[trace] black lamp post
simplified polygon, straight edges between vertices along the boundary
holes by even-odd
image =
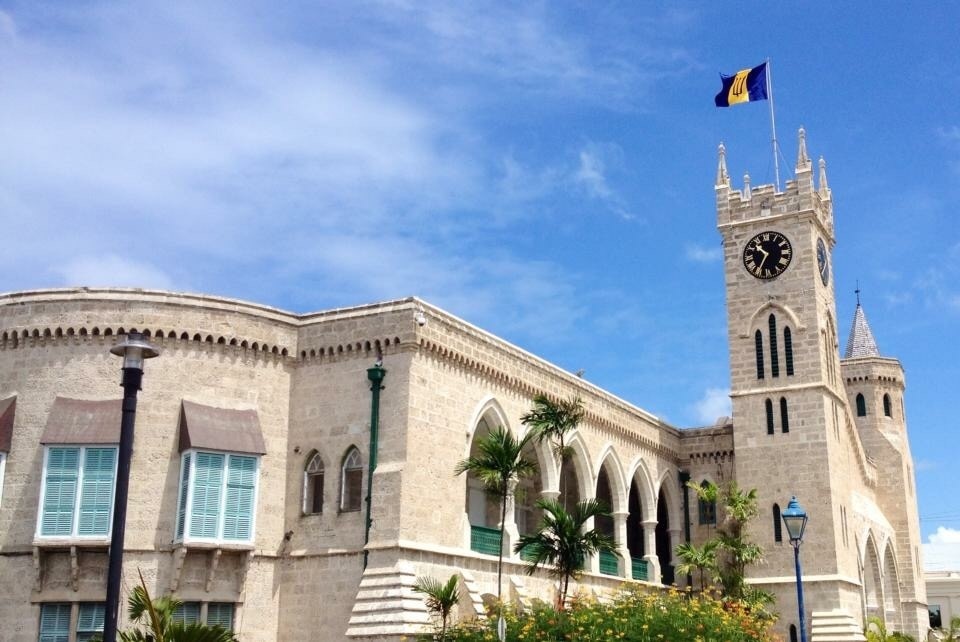
[[[122,342],[110,349],[110,353],[123,357],[121,386],[124,390],[114,506],[109,554],[108,577],[103,642],[116,642],[119,601],[128,491],[137,399],[137,394],[141,387],[144,360],[158,356],[160,352],[145,340],[141,333],[132,332],[127,334]]]
[[[794,495],[790,501],[786,510],[782,511],[781,515],[788,532],[794,550],[798,603],[800,636],[801,642],[806,642],[806,637],[803,593],[799,552],[800,546],[808,519],[806,512],[802,509]]]

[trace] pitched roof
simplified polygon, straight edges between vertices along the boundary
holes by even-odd
[[[877,357],[881,356],[877,347],[874,337],[867,321],[861,305],[858,303],[856,309],[846,348],[845,358],[873,357]]]

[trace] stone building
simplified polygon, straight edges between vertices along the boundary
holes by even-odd
[[[781,633],[792,640],[797,627],[792,551],[779,522],[780,508],[795,494],[812,515],[804,545],[807,618],[814,641],[857,640],[864,614],[882,616],[892,628],[922,635],[928,622],[919,562],[917,506],[903,408],[904,374],[897,360],[881,356],[859,305],[844,358],[840,353],[829,254],[834,244],[832,203],[822,159],[816,187],[801,130],[796,176],[780,193],[771,186],[731,188],[722,146],[716,184],[718,226],[724,239],[733,416],[707,428],[681,429],[416,297],[304,315],[222,298],[151,291],[88,288],[21,292],[0,296],[0,536],[0,640],[86,640],[102,623],[120,408],[119,361],[108,352],[124,332],[142,331],[163,353],[148,363],[138,409],[124,557],[127,589],[143,578],[153,594],[174,594],[185,602],[180,618],[225,623],[244,641],[393,640],[422,630],[430,620],[412,586],[415,576],[461,577],[460,617],[480,617],[496,588],[496,529],[500,517],[474,479],[453,476],[454,465],[471,453],[478,435],[500,424],[520,434],[534,395],[583,399],[587,417],[570,441],[573,456],[561,471],[546,444],[529,446],[540,473],[524,483],[505,520],[505,596],[521,605],[553,597],[557,586],[543,574],[529,576],[511,545],[539,521],[533,502],[540,497],[601,498],[612,507],[613,518],[599,525],[615,537],[621,555],[593,559],[579,589],[598,593],[632,580],[653,586],[674,582],[674,546],[685,541],[702,542],[715,529],[716,507],[699,503],[683,482],[730,481],[758,490],[762,509],[749,534],[766,549],[766,562],[752,571],[751,581],[777,593]]]

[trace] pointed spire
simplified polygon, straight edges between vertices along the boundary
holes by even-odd
[[[809,169],[810,165],[810,159],[807,152],[805,129],[801,126],[798,133],[798,151],[796,168],[798,171],[804,169]]]
[[[819,159],[819,185],[818,189],[821,195],[826,196],[829,192],[826,171],[826,163],[822,155]]]
[[[744,181],[743,200],[750,200],[751,196],[751,191],[750,178],[749,173],[744,173]]]
[[[715,186],[719,187],[721,186],[725,186],[729,187],[730,181],[727,169],[725,151],[725,145],[721,142],[718,149],[718,154],[719,156],[717,174]]]
[[[856,291],[857,297],[857,304],[853,322],[846,347],[845,358],[872,357],[881,357],[873,335],[859,300],[860,291],[858,286]]]

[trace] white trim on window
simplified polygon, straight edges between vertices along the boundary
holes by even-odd
[[[179,479],[177,497],[177,510],[174,522],[174,542],[191,543],[252,545],[255,541],[257,512],[259,493],[259,481],[262,457],[260,454],[234,453],[224,451],[188,449],[181,454],[181,468]],[[214,455],[223,455],[223,465],[220,486],[220,494],[217,518],[216,537],[198,537],[190,535],[191,517],[193,509],[196,470],[199,453]],[[245,540],[223,538],[226,509],[229,463],[231,457],[241,457],[254,459],[255,465],[253,492],[250,519],[250,538]],[[180,509],[180,499],[183,495],[183,483],[187,482],[186,504],[182,534],[177,534]],[[189,456],[190,469],[185,481],[182,473],[185,459]]]
[[[7,453],[0,452],[0,506],[2,506],[3,488],[4,481],[5,475],[5,465]]]
[[[117,470],[119,455],[119,447],[115,444],[58,444],[44,446],[43,463],[40,481],[40,491],[35,532],[35,539],[46,541],[69,540],[78,540],[94,542],[109,542],[112,531],[112,524],[114,516]],[[78,456],[78,471],[76,483],[71,530],[70,535],[42,535],[42,528],[45,498],[47,487],[47,477],[50,448],[62,449],[73,448],[79,449]],[[115,451],[111,495],[110,511],[107,530],[107,534],[89,535],[81,535],[77,534],[79,526],[82,492],[84,480],[85,456],[88,448],[99,449],[111,448]],[[0,468],[0,475],[4,472]]]

